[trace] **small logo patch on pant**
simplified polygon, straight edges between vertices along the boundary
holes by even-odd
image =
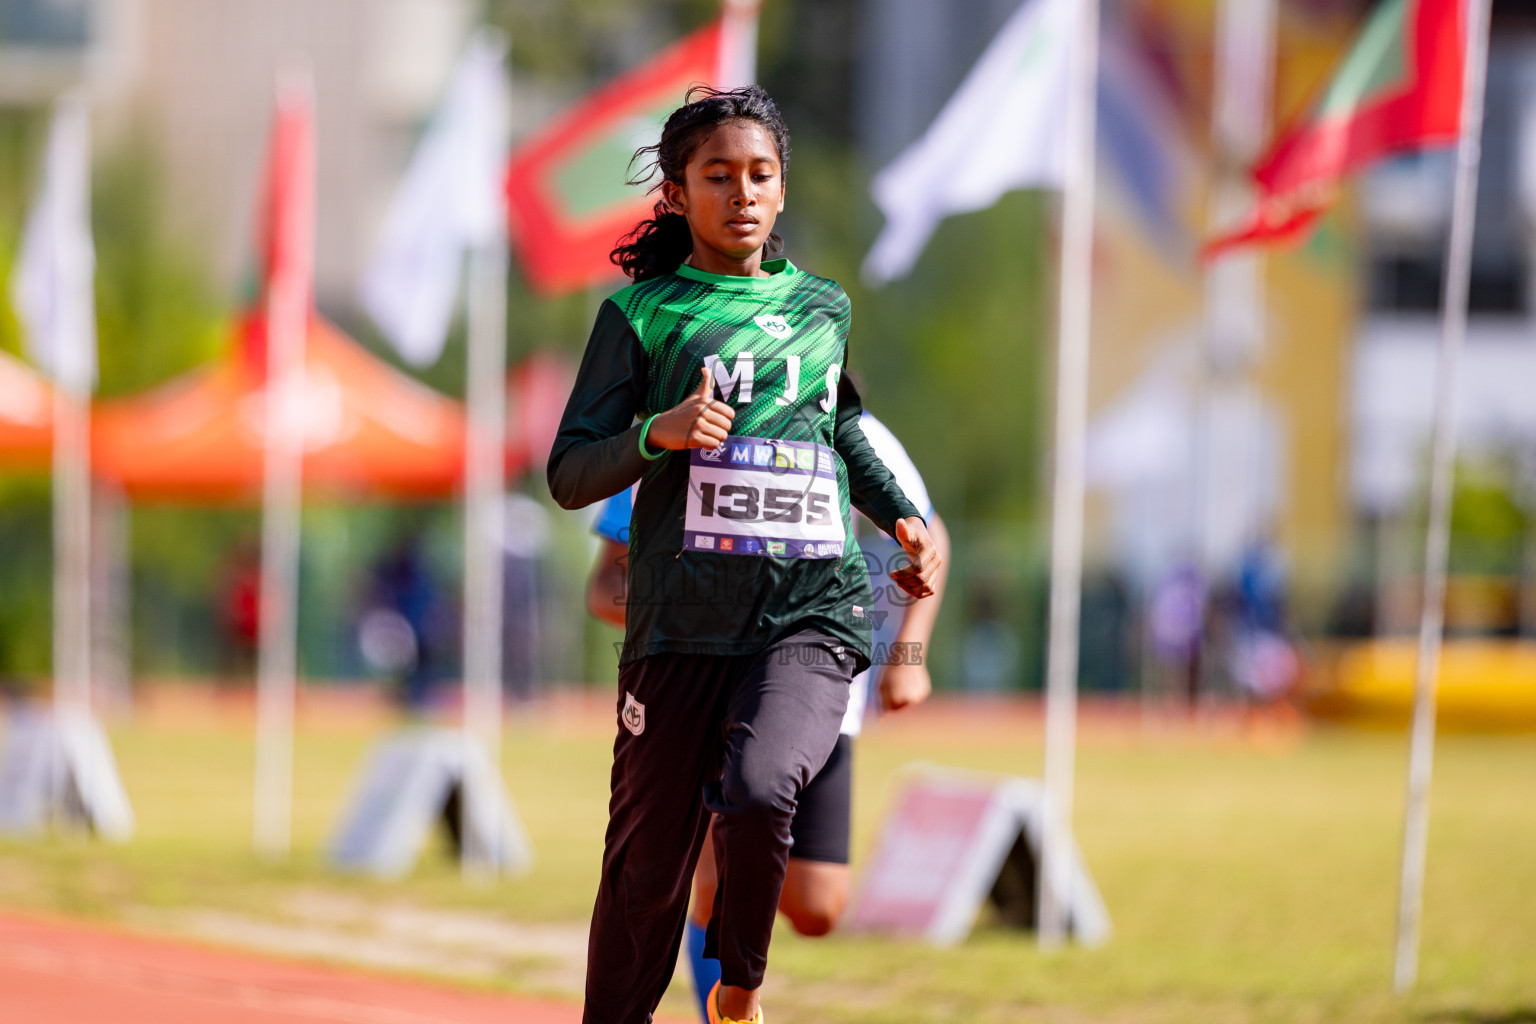
[[[626,691],[626,701],[620,715],[621,721],[625,728],[636,736],[641,735],[645,728],[645,706],[634,698],[633,694]]]

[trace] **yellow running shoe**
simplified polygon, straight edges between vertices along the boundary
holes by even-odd
[[[707,1006],[708,1024],[764,1024],[764,1014],[761,1007],[753,1018],[746,1020],[739,1020],[725,1016],[719,1009],[718,1000],[721,986],[721,982],[717,981],[710,991],[706,1000]]]

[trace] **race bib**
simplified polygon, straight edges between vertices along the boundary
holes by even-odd
[[[831,449],[814,443],[731,436],[717,449],[691,449],[684,544],[686,550],[742,555],[820,559],[841,558],[844,550],[845,528],[838,498],[835,456]]]

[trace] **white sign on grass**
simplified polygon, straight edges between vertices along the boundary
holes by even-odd
[[[1037,868],[1045,818],[1052,813],[1042,785],[1033,780],[927,769],[914,773],[887,816],[843,927],[849,930],[921,937],[937,945],[957,944],[968,934],[983,903],[991,898],[1005,922],[1031,928],[1037,925]],[[1069,931],[1082,943],[1093,946],[1107,940],[1112,930],[1107,911],[1070,835],[1063,863],[1054,865],[1050,882],[1058,904],[1067,908]]]
[[[466,840],[477,861],[502,874],[521,874],[532,866],[531,845],[498,773],[494,772],[479,747],[466,744],[463,732],[444,729],[417,729],[398,734],[376,747],[366,765],[332,849],[332,860],[340,867],[384,877],[401,877],[412,869],[433,826],[441,822],[460,849]]]
[[[84,825],[103,838],[120,842],[132,836],[135,820],[106,736],[95,718],[85,713],[30,710],[17,713],[10,722],[0,766],[0,834],[38,835],[56,821]]]

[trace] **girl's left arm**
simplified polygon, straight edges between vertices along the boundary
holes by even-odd
[[[861,428],[862,400],[848,376],[843,373],[838,382],[834,429],[834,447],[847,468],[851,503],[879,528],[894,537],[896,521],[910,517],[922,518],[919,510],[910,502],[893,476],[870,445]]]
[[[563,508],[576,509],[610,497],[636,482],[658,453],[642,452],[640,436],[642,425],[632,422],[644,406],[647,375],[646,354],[634,329],[617,306],[610,299],[600,309],[550,454],[547,477],[552,496]]]
[[[834,429],[834,446],[847,468],[851,503],[877,526],[895,538],[909,557],[912,563],[890,573],[890,578],[914,598],[924,598],[934,595],[933,581],[942,564],[942,559],[929,536],[925,522],[866,439],[859,423],[862,410],[861,398],[845,373],[839,380]]]

